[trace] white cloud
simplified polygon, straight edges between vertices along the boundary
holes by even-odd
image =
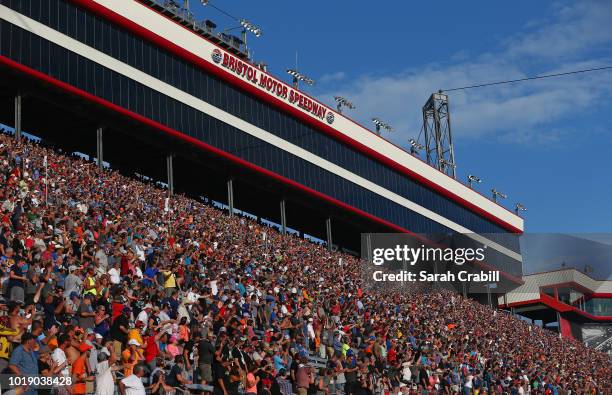
[[[610,21],[612,17],[612,3],[608,0],[590,0],[565,4],[557,4],[554,14],[554,19],[547,21],[541,21],[530,31],[511,38],[507,41],[509,55],[517,57],[532,57],[536,59],[559,57],[564,58],[583,53],[587,50],[597,49],[611,42],[612,36],[612,25]]]
[[[484,53],[469,59],[459,55],[453,59],[458,63],[449,66],[433,64],[424,69],[409,69],[395,75],[363,75],[349,81],[342,72],[329,75],[341,75],[343,79],[320,78],[321,83],[326,80],[336,82],[334,92],[321,93],[316,96],[328,99],[336,95],[346,96],[356,104],[355,118],[367,127],[371,126],[370,117],[377,116],[393,125],[398,132],[389,138],[404,146],[410,137],[418,135],[422,122],[421,107],[433,91],[495,81],[609,65],[612,61],[609,54],[600,54],[601,48],[612,44],[612,1],[591,1],[568,5],[555,5],[550,19],[532,24],[522,32],[505,39],[502,52]],[[505,142],[547,144],[555,144],[573,132],[559,124],[578,115],[610,103],[608,98],[612,96],[612,71],[603,71],[575,76],[546,79],[519,84],[500,85],[495,87],[449,92],[453,133],[462,138],[493,137]]]
[[[345,79],[346,77],[346,73],[341,71],[336,72],[328,74],[325,74],[318,79],[318,83],[324,84],[341,81]]]

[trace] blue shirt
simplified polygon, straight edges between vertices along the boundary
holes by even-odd
[[[164,300],[164,304],[165,303],[169,304],[170,308],[169,315],[172,319],[176,319],[178,314],[179,302],[175,299],[171,297],[169,297]]]
[[[285,369],[286,371],[286,367],[284,364],[282,359],[279,355],[275,355],[273,358],[274,365],[277,372],[281,370],[281,369]]]
[[[156,278],[156,277],[158,273],[159,272],[157,268],[151,267],[147,267],[144,273],[144,276],[151,278]],[[147,278],[146,278],[142,280],[142,283],[147,287],[153,285],[152,281]]]
[[[27,352],[23,347],[23,345],[20,345],[14,350],[10,360],[9,364],[17,367],[20,371],[20,375],[38,375],[38,363],[36,355],[33,351]]]

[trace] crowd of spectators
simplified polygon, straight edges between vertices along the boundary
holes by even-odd
[[[467,394],[602,394],[610,391],[611,368],[608,356],[503,312],[446,291],[372,293],[361,284],[359,260],[351,255],[331,251],[294,235],[284,235],[251,219],[227,213],[182,195],[168,196],[167,191],[26,140],[0,134],[0,262],[4,299],[0,330],[0,371],[15,375],[37,375],[69,378],[70,385],[42,388],[18,387],[13,393],[115,394],[211,392],[216,395],[255,394],[341,395],[458,393]]]

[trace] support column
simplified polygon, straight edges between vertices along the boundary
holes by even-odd
[[[230,178],[227,182],[228,203],[230,217],[232,217],[234,213],[234,197],[233,184],[233,180],[231,179]]]
[[[97,132],[97,140],[96,138],[97,146],[97,164],[99,169],[103,171],[103,128],[99,127],[96,132]]]
[[[327,246],[329,251],[333,250],[332,249],[333,243],[332,237],[331,218],[327,218],[326,221],[326,226]]]
[[[280,202],[280,210],[281,228],[281,232],[283,235],[286,234],[287,227],[286,216],[286,202],[283,198]]]
[[[365,237],[366,248],[366,252],[367,256],[364,258],[367,259],[368,264],[372,265],[373,263],[371,239],[371,234],[369,233],[367,233]]]
[[[487,299],[489,307],[492,307],[492,301],[490,288],[490,284],[486,284],[487,292]]]
[[[558,333],[562,334],[561,333],[562,331],[561,328],[561,319],[560,314],[557,310],[556,312],[557,321]]]
[[[15,97],[15,103],[14,107],[15,115],[14,130],[15,134],[15,138],[19,139],[21,138],[22,126],[22,97],[20,93],[18,93]]]
[[[174,195],[173,171],[173,156],[174,155],[171,154],[167,155],[167,177],[168,191],[170,195]]]

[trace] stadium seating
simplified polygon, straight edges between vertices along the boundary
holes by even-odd
[[[215,393],[237,393],[255,386],[258,392],[288,395],[286,388],[296,393],[339,394],[425,393],[568,393],[603,393],[610,390],[611,372],[608,356],[500,311],[447,291],[370,293],[361,281],[359,259],[277,231],[243,216],[229,216],[216,208],[180,195],[171,196],[166,205],[167,191],[109,169],[102,170],[80,158],[63,155],[40,144],[4,134],[0,136],[0,203],[2,226],[0,249],[6,316],[2,325],[17,332],[0,332],[7,350],[4,366],[14,373],[29,366],[22,360],[24,352],[40,352],[37,375],[53,371],[52,361],[61,362],[62,354],[76,370],[79,358],[97,356],[89,364],[94,381],[84,381],[89,391],[105,389],[107,368],[113,361],[126,377],[139,370],[134,367],[144,365],[154,394],[174,386],[185,389],[190,382],[212,384]],[[168,367],[151,375],[162,362]],[[54,374],[74,374],[66,368]]]

